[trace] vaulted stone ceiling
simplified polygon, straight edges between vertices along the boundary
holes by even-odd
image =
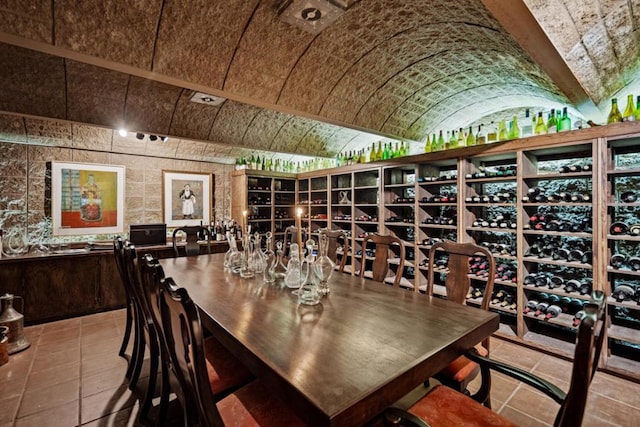
[[[538,110],[572,104],[583,112],[585,103],[603,109],[610,95],[636,80],[638,60],[638,0],[574,0],[566,2],[535,0],[393,0],[334,0],[345,12],[317,34],[307,32],[280,19],[292,10],[313,4],[323,8],[333,6],[326,0],[243,0],[195,1],[139,0],[135,2],[94,0],[72,1],[7,1],[0,4],[0,111],[45,117],[208,142],[224,156],[235,155],[234,147],[317,156],[332,156],[341,150],[362,148],[378,135],[420,142],[427,133],[465,126],[486,116],[528,107]],[[228,98],[220,107],[190,102],[195,91]],[[553,47],[534,42],[533,33]]]

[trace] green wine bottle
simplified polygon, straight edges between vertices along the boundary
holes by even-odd
[[[424,152],[426,153],[430,153],[432,150],[431,141],[429,135],[430,134],[427,134],[425,142]]]
[[[498,141],[503,141],[508,139],[508,133],[505,120],[503,119],[499,122],[498,129]]]
[[[610,113],[609,112],[607,123],[609,124],[619,122],[623,121],[622,120],[622,116],[618,108],[617,102],[617,98],[612,98],[612,105]]]
[[[640,95],[637,96],[636,114],[636,120],[639,121],[640,121]]]
[[[473,132],[472,126],[469,126],[469,129],[466,140],[466,145],[467,147],[476,145],[476,139]]]
[[[403,141],[401,141],[400,148],[400,157],[408,155],[407,154],[408,148],[408,143],[405,147],[405,142]]]
[[[381,141],[378,141],[378,148],[376,154],[376,161],[380,161],[384,159],[383,154],[382,144]]]
[[[437,142],[437,150],[435,151],[439,151],[445,149],[445,145],[446,143],[443,135],[443,131],[441,129],[439,132],[439,136]]]
[[[516,139],[520,138],[520,130],[517,119],[517,116],[514,115],[511,124],[508,136],[509,139]]]
[[[569,116],[568,117],[567,107],[563,107],[562,117],[560,120],[558,127],[558,131],[567,131],[571,130],[571,120]]]
[[[635,106],[633,100],[633,95],[629,93],[627,100],[627,104],[625,110],[623,114],[623,121],[635,121],[636,111]]]
[[[547,132],[547,128],[542,115],[542,112],[538,112],[538,115],[534,132],[535,132],[535,135],[546,134]]]
[[[391,151],[389,145],[390,147],[391,143],[385,143],[383,153],[383,160],[387,160],[391,158]]]
[[[457,143],[458,139],[456,135],[456,131],[454,130],[451,131],[451,136],[449,142],[448,149],[452,149],[457,148]]]
[[[551,109],[551,111],[548,117],[547,125],[547,133],[553,133],[557,132],[557,122],[555,114],[555,109]]]
[[[376,155],[376,151],[375,142],[373,143],[369,153],[369,162],[374,162],[377,160]]]

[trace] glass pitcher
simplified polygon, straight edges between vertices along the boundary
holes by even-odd
[[[313,272],[319,280],[319,291],[321,295],[327,295],[329,291],[328,281],[331,277],[334,271],[335,263],[328,257],[329,239],[324,233],[319,236],[319,255],[313,264]]]

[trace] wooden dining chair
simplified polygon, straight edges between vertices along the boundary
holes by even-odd
[[[176,228],[173,232],[172,237],[172,245],[176,257],[180,256],[180,248],[183,248],[186,256],[196,256],[200,254],[200,243],[201,242],[203,235],[206,243],[207,253],[211,254],[211,248],[210,244],[211,240],[211,234],[208,228],[200,225],[194,226],[185,226]],[[186,235],[186,245],[179,245],[177,235],[180,231]]]
[[[467,356],[480,364],[524,383],[538,390],[561,405],[554,421],[555,427],[578,427],[582,424],[590,385],[598,365],[605,336],[606,320],[606,300],[603,291],[595,291],[592,296],[592,300],[584,306],[585,315],[578,327],[570,385],[566,393],[552,383],[525,370],[480,356],[474,349]],[[436,386],[425,396],[405,411],[397,408],[389,408],[384,414],[385,424],[389,426],[429,426],[433,427],[458,425],[493,426],[514,426],[517,425],[465,395],[445,386]]]
[[[360,271],[359,276],[369,278],[375,281],[384,283],[388,276],[389,266],[388,262],[390,253],[394,253],[391,248],[392,245],[399,245],[399,259],[398,268],[394,277],[391,282],[395,287],[399,287],[401,279],[403,274],[405,258],[405,249],[403,241],[396,236],[388,235],[382,235],[375,233],[365,235],[362,244],[362,254]],[[372,264],[372,270],[366,270],[366,252],[368,241],[375,243],[375,255]]]
[[[157,419],[163,420],[167,413],[171,387],[170,366],[170,356],[167,341],[167,332],[162,321],[160,296],[162,291],[160,284],[165,278],[163,269],[151,254],[145,254],[138,263],[142,286],[150,309],[150,314],[155,325],[160,346],[161,378],[161,385],[160,400]],[[224,349],[220,349],[221,345],[212,337],[205,339],[205,347],[207,355],[206,361],[212,390],[216,396],[223,396],[249,382],[252,378],[251,373],[234,357]],[[222,366],[223,374],[218,374]]]
[[[117,269],[124,286],[126,301],[126,318],[125,329],[121,346],[119,350],[119,355],[127,360],[128,364],[125,378],[130,379],[135,365],[134,360],[137,359],[137,352],[139,348],[140,333],[139,310],[133,296],[133,290],[125,266],[125,255],[124,251],[125,245],[125,240],[121,237],[114,238],[114,256]],[[129,345],[133,332],[133,343],[131,355],[126,355],[126,350]]]
[[[171,358],[171,368],[177,382],[173,390],[182,406],[183,414],[183,425],[188,426],[299,426],[305,425],[278,396],[260,381],[254,381],[218,401],[214,385],[217,379],[232,373],[235,367],[231,365],[224,366],[218,371],[212,371],[207,361],[211,353],[204,338],[198,309],[184,288],[179,288],[171,278],[163,278],[156,285],[161,288],[160,299],[162,321],[165,329],[169,353]],[[222,345],[217,344],[214,354],[227,351]],[[150,268],[159,269],[160,265],[146,265]],[[157,281],[163,274],[154,274]]]
[[[458,243],[450,241],[442,241],[433,244],[429,251],[428,274],[426,293],[431,296],[434,294],[436,267],[436,257],[446,254],[448,258],[447,267],[448,269],[445,278],[446,298],[460,304],[466,304],[466,299],[471,283],[469,273],[470,260],[480,255],[487,261],[487,272],[485,285],[480,305],[481,309],[488,310],[493,291],[495,276],[495,261],[491,252],[485,247],[469,243]],[[443,384],[465,394],[469,383],[475,379],[481,371],[480,366],[464,356],[460,356],[434,377]],[[489,392],[490,380],[489,368],[482,370],[482,384],[479,390],[474,394],[473,398],[491,408]],[[489,336],[476,347],[483,357],[489,355]]]
[[[285,228],[284,234],[283,247],[285,256],[289,257],[288,256],[289,251],[289,247],[291,243],[297,243],[297,227],[292,225]],[[302,245],[304,245],[307,239],[306,231],[303,226],[301,233]]]
[[[327,254],[336,265],[336,271],[343,272],[345,268],[349,247],[349,241],[346,232],[343,230],[338,230],[320,229],[319,234],[323,234],[327,236],[329,245]],[[341,246],[343,249],[343,254],[340,260],[338,257],[336,252]]]

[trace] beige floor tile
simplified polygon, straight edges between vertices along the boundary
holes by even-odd
[[[72,319],[67,319],[48,323],[44,324],[44,328],[43,333],[55,332],[70,328],[75,328],[79,327],[81,323],[80,318],[70,318]]]
[[[120,348],[122,342],[122,338],[120,336],[115,338],[109,338],[101,340],[97,342],[90,342],[82,344],[82,355],[88,354],[103,353],[110,351],[117,354]]]
[[[560,406],[549,398],[525,385],[520,385],[514,394],[505,402],[507,406],[523,413],[533,415],[538,420],[551,425]]]
[[[509,406],[505,406],[501,411],[501,415],[510,420],[516,424],[521,427],[544,427],[552,425],[547,423],[546,423],[535,418]]]
[[[491,351],[491,357],[496,359],[522,368],[526,370],[530,370],[534,368],[544,355],[543,354],[521,346],[514,344],[505,341],[501,347]]]
[[[597,372],[592,382],[590,390],[602,395],[621,402],[626,403],[637,408],[640,408],[640,384],[631,382],[602,372]]]
[[[108,312],[99,313],[85,316],[81,317],[81,324],[83,328],[83,333],[85,327],[89,325],[97,324],[101,324],[107,322],[113,322],[115,319],[113,311],[106,311]]]
[[[12,423],[17,412],[18,407],[20,403],[20,394],[13,397],[0,399],[0,408],[2,408],[0,411],[0,426],[6,423]]]
[[[536,375],[551,382],[565,391],[568,390],[572,369],[572,362],[547,355],[545,355],[532,371]]]
[[[84,427],[133,427],[138,425],[137,420],[136,422],[137,407],[120,410],[120,411],[106,415],[103,417],[82,425]]]
[[[79,399],[79,378],[49,387],[31,391],[25,392],[18,413],[18,419],[47,409],[53,408]]]
[[[137,400],[133,393],[129,389],[125,383],[120,386],[102,391],[98,393],[82,398],[81,403],[81,421],[83,424],[103,417],[106,415],[120,411],[124,409],[131,408],[136,404]]]
[[[125,377],[125,371],[127,370],[120,367],[116,367],[98,373],[94,375],[82,377],[82,397],[86,397],[100,392],[118,387],[127,381]]]
[[[37,372],[33,372],[29,375],[26,386],[26,391],[29,392],[39,389],[48,387],[65,382],[72,379],[80,379],[80,362],[75,362],[73,363],[60,365],[47,369],[42,370]]]
[[[14,427],[40,427],[44,426],[67,427],[65,426],[73,427],[78,425],[79,419],[79,400],[70,402],[17,419]]]
[[[26,369],[14,370],[9,371],[8,364],[0,368],[0,376],[4,377],[0,379],[0,400],[5,399],[18,397],[22,395],[26,382],[28,371],[28,366]]]
[[[39,343],[41,345],[46,344],[50,344],[58,342],[65,342],[74,339],[78,338],[80,335],[80,327],[75,327],[54,332],[44,333],[41,335]]]
[[[82,374],[84,377],[93,375],[114,368],[120,368],[125,373],[127,366],[127,361],[116,353],[112,352],[108,352],[106,353],[101,353],[92,357],[86,357],[82,359],[81,369]]]
[[[638,426],[638,414],[640,413],[640,409],[628,405],[593,392],[596,389],[592,389],[587,403],[587,412],[593,416],[600,419],[606,420],[611,423],[623,426]]]
[[[45,349],[41,348],[38,349],[38,353],[34,361],[32,372],[33,373],[63,365],[67,365],[71,363],[78,363],[80,360],[80,350],[78,346],[72,347],[63,351],[55,352],[50,352]]]
[[[66,341],[57,341],[45,344],[38,345],[37,352],[39,354],[46,352],[49,353],[53,353],[65,351],[69,350],[73,348],[80,348],[80,338],[79,338],[64,340]]]

